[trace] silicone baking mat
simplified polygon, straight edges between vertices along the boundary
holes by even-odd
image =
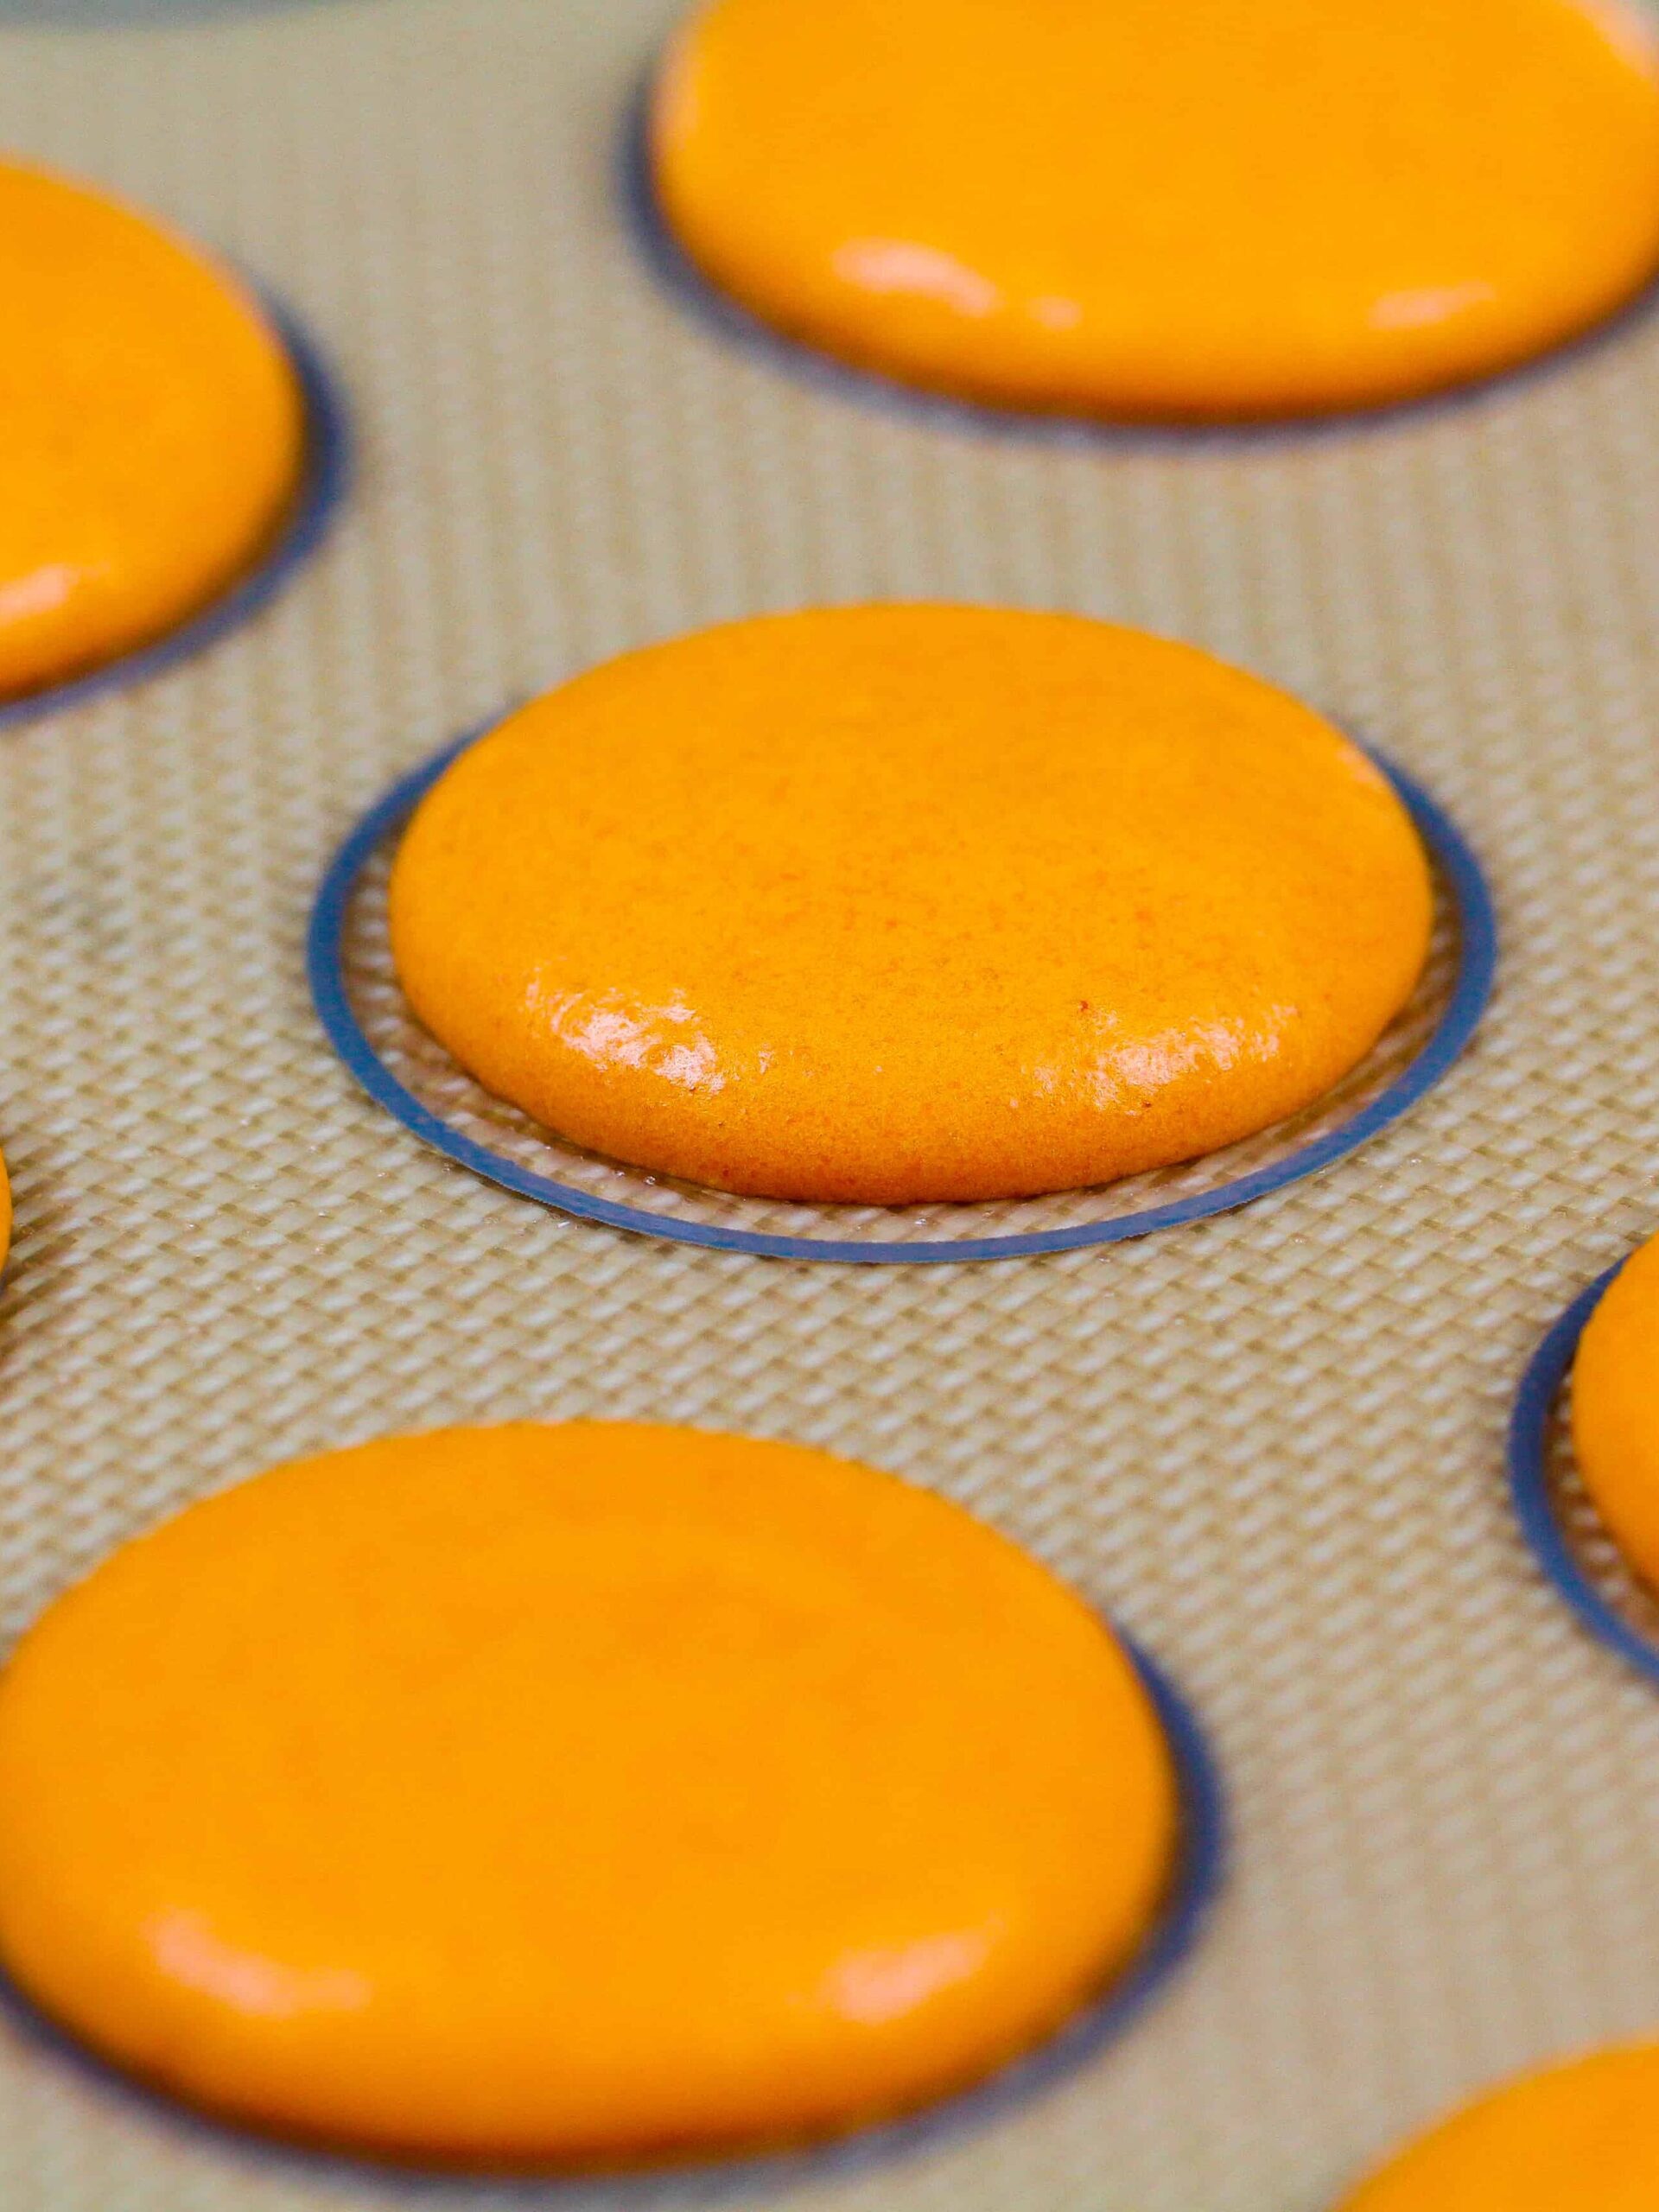
[[[1196,436],[994,427],[798,372],[686,310],[635,249],[617,176],[625,110],[669,16],[660,0],[316,0],[89,24],[90,0],[0,21],[0,142],[122,188],[235,254],[302,316],[347,385],[359,445],[353,495],[324,548],[271,607],[199,659],[0,741],[0,1133],[18,1183],[18,1240],[0,1312],[0,1535],[7,1632],[120,1538],[186,1498],[287,1454],[441,1420],[606,1412],[689,1420],[830,1445],[939,1487],[1036,1549],[1167,1667],[1206,1722],[1230,1786],[1232,1881],[1188,1967],[1126,2037],[1024,2103],[894,2153],[653,2180],[512,2184],[398,2177],[241,2142],[143,2101],[0,2015],[0,2204],[8,2212],[1322,2212],[1356,2166],[1463,2089],[1568,2045],[1659,2024],[1659,1693],[1580,1629],[1529,1560],[1505,1493],[1504,1426],[1524,1363],[1568,1300],[1659,1223],[1659,315],[1642,309],[1567,357],[1452,403],[1323,428]],[[1109,1249],[986,1266],[861,1268],[690,1251],[564,1219],[431,1154],[359,1093],[321,1035],[304,983],[304,925],[327,858],[395,776],[519,696],[620,647],[756,608],[885,594],[937,594],[1077,608],[1192,639],[1300,691],[1419,778],[1466,832],[1494,882],[1504,945],[1497,999],[1472,1050],[1410,1116],[1329,1172],[1235,1214]]]

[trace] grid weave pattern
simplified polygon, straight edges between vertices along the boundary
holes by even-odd
[[[1659,312],[1647,308],[1566,358],[1453,403],[1319,429],[1193,436],[1001,428],[887,400],[734,345],[663,289],[630,235],[617,179],[620,123],[668,0],[343,0],[82,28],[89,5],[0,25],[0,142],[119,187],[238,255],[302,312],[349,385],[362,438],[357,494],[321,558],[248,629],[143,688],[11,731],[0,746],[0,1133],[16,1180],[19,1235],[0,1310],[0,1587],[8,1634],[118,1540],[198,1492],[289,1454],[440,1421],[601,1412],[702,1421],[826,1445],[938,1486],[991,1517],[1116,1616],[1173,1672],[1207,1720],[1230,1784],[1238,1846],[1230,1892],[1184,1979],[1126,2040],[1017,2112],[894,2159],[556,2186],[402,2179],[241,2143],[138,2099],[0,2014],[0,2202],[9,2212],[320,2212],[320,2207],[876,2212],[1321,2212],[1353,2168],[1449,2098],[1508,2066],[1659,2021],[1659,1698],[1574,1626],[1524,1557],[1503,1486],[1503,1421],[1519,1370],[1549,1317],[1656,1223],[1659,1155]],[[756,609],[885,595],[938,595],[1073,608],[1189,638],[1299,691],[1419,776],[1468,831],[1494,880],[1506,942],[1497,998],[1476,1048],[1411,1118],[1332,1172],[1238,1214],[1106,1251],[992,1266],[868,1270],[695,1254],[582,1226],[492,1189],[424,1151],[357,1093],[316,1031],[301,967],[309,897],[344,830],[395,775],[508,701],[623,646]]]

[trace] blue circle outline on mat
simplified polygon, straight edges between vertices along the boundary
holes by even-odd
[[[1412,778],[1373,751],[1367,753],[1399,794],[1450,889],[1462,930],[1459,963],[1452,998],[1431,1036],[1411,1063],[1378,1096],[1343,1124],[1274,1163],[1204,1192],[1103,1221],[1022,1234],[914,1242],[819,1238],[749,1230],[688,1221],[594,1196],[524,1167],[463,1135],[416,1098],[378,1055],[350,1003],[344,976],[343,935],[352,893],[371,856],[454,760],[499,723],[494,721],[470,732],[399,779],[364,816],[334,856],[317,893],[308,934],[307,963],[312,996],[323,1028],[352,1075],[369,1096],[431,1147],[503,1188],[579,1217],[674,1242],[760,1256],[874,1264],[944,1263],[1034,1256],[1121,1242],[1230,1211],[1325,1168],[1399,1119],[1441,1079],[1472,1038],[1491,994],[1497,957],[1496,914],[1478,860],[1451,819]]]
[[[301,392],[305,435],[302,464],[294,499],[285,519],[256,563],[205,606],[152,640],[88,671],[0,704],[0,733],[24,721],[67,709],[158,674],[213,645],[264,606],[321,544],[342,505],[351,476],[351,419],[342,390],[307,330],[289,308],[257,287],[253,295],[282,346]]]
[[[1585,1626],[1652,1681],[1659,1681],[1659,1647],[1627,1623],[1599,1590],[1575,1556],[1554,1506],[1549,1479],[1549,1443],[1556,1404],[1589,1319],[1625,1263],[1620,1262],[1580,1294],[1547,1332],[1523,1374],[1512,1414],[1508,1440],[1511,1498],[1526,1541],[1546,1578]]]

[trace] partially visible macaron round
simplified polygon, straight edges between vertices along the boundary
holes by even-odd
[[[1128,417],[1249,418],[1363,407],[1414,397],[1504,369],[1586,328],[1631,297],[1659,266],[1659,67],[1647,17],[1624,0],[702,0],[671,41],[656,86],[649,134],[656,197],[667,226],[705,276],[770,325],[852,364],[926,387],[1006,405]]]
[[[736,622],[621,656],[521,709],[447,769],[404,835],[391,883],[391,940],[398,977],[416,1015],[477,1080],[566,1139],[648,1171],[754,1196],[874,1204],[998,1198],[1084,1187],[1216,1151],[1309,1105],[1361,1062],[1414,992],[1429,946],[1433,891],[1423,848],[1404,805],[1381,772],[1327,721],[1276,688],[1190,647],[1081,617],[976,607],[900,604],[822,609]]]
[[[281,1467],[199,1503],[119,1551],[47,1611],[0,1677],[0,1963],[28,1996],[108,2059],[179,2097],[258,2128],[401,2158],[492,2166],[586,2164],[756,2146],[839,2132],[959,2088],[1041,2041],[1111,1984],[1139,1951],[1170,1896],[1179,1840],[1179,1781],[1157,1711],[1124,1649],[1074,1594],[1004,1537],[931,1493],[816,1450],[664,1427],[582,1423],[450,1430],[385,1440]]]
[[[1650,2212],[1659,2170],[1659,2044],[1604,2050],[1516,2080],[1468,2105],[1413,2142],[1342,2202],[1337,2212]]]
[[[1573,1370],[1571,1414],[1573,1445],[1581,1479],[1603,1522],[1632,1567],[1649,1586],[1659,1589],[1659,1236],[1645,1243],[1627,1261],[1598,1303],[1581,1336]]]
[[[161,226],[116,200],[40,168],[0,162],[0,298],[6,302],[6,334],[0,345],[0,424],[3,424],[5,491],[0,501],[0,702],[30,693],[115,660],[170,632],[217,598],[259,561],[295,499],[305,455],[302,392],[282,340],[239,280]]]

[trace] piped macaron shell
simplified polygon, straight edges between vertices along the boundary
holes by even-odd
[[[823,609],[734,623],[621,657],[531,703],[458,759],[421,803],[396,857],[389,906],[394,962],[412,1010],[466,1070],[566,1139],[645,1169],[754,1196],[872,1204],[994,1198],[1085,1187],[1217,1150],[1317,1100],[1363,1058],[1411,995],[1424,966],[1434,900],[1426,855],[1404,806],[1379,770],[1330,723],[1279,690],[1190,647],[1083,618],[984,607],[904,604]]]
[[[1659,1589],[1659,1237],[1643,1245],[1624,1264],[1598,1302],[1582,1334],[1573,1370],[1571,1411],[1573,1446],[1581,1479],[1602,1521],[1632,1567],[1649,1586]]]
[[[1652,2212],[1659,2170],[1659,2044],[1609,2050],[1522,2077],[1463,2107],[1416,2140],[1342,2201],[1336,2212]]]
[[[214,600],[258,560],[294,501],[304,458],[305,410],[298,379],[276,332],[237,278],[147,217],[109,197],[42,169],[0,162],[0,296],[8,304],[8,336],[0,349],[0,417],[5,437],[5,497],[0,500],[0,700],[19,697],[108,663],[163,635]]]
[[[813,1450],[664,1427],[588,1423],[453,1430],[385,1440],[278,1468],[198,1504],[120,1550],[46,1611],[0,1679],[0,1961],[28,1996],[118,2065],[215,2113],[276,2132],[402,2158],[507,2166],[642,2160],[811,2138],[894,2113],[972,2082],[1057,2030],[1135,1959],[1171,1891],[1181,1820],[1176,1772],[1156,1708],[1122,1647],[1074,1594],[1003,1536],[927,1491]]]
[[[704,0],[672,40],[656,84],[648,132],[656,200],[668,227],[704,276],[768,323],[847,362],[929,388],[1009,406],[1134,417],[1249,418],[1368,406],[1419,396],[1512,365],[1587,327],[1633,296],[1659,264],[1659,74],[1651,27],[1625,0]]]

